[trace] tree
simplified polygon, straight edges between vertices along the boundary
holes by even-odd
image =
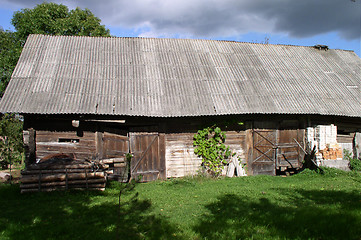
[[[19,58],[22,48],[20,43],[17,38],[15,33],[10,31],[5,31],[0,28],[0,96],[2,96],[4,91],[11,77],[13,71]]]
[[[80,36],[110,36],[109,30],[100,24],[100,19],[94,16],[92,12],[88,9],[82,10],[78,8],[70,11],[65,5],[52,3],[42,3],[31,9],[23,9],[14,13],[12,20],[12,23],[17,31],[15,32],[0,30],[0,96],[2,96],[6,88],[18,60],[24,44],[29,34],[65,35]]]
[[[15,12],[12,19],[12,23],[17,31],[18,38],[24,43],[29,34],[61,35],[74,36],[110,36],[109,30],[105,28],[105,26],[100,24],[101,20],[98,18],[88,9],[82,10],[79,8],[69,11],[68,7],[62,4],[48,3],[42,3],[31,9],[26,8],[19,11]]]

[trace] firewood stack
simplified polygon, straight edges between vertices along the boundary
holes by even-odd
[[[100,160],[100,162],[104,168],[109,180],[114,180],[122,182],[126,182],[128,180],[129,170],[124,156],[119,158],[112,158],[104,159]]]
[[[98,190],[105,190],[106,178],[104,170],[101,164],[92,163],[92,162],[84,160],[76,160],[72,157],[64,154],[55,154],[44,158],[38,163],[27,166],[26,170],[22,171],[21,176],[21,193],[30,192],[60,190],[77,189]]]

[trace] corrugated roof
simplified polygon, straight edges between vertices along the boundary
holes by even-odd
[[[9,112],[49,114],[95,114],[141,116],[167,117],[237,114],[316,114],[361,117],[361,60],[354,52],[341,50],[321,50],[311,47],[259,44],[223,41],[172,39],[80,37],[30,35],[8,86],[0,104],[0,112]]]

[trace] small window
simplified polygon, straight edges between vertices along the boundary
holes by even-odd
[[[58,141],[60,143],[79,143],[79,139],[75,139],[65,138],[59,138]]]

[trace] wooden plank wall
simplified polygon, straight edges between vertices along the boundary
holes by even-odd
[[[167,177],[181,177],[189,175],[196,175],[201,166],[202,160],[194,154],[193,139],[194,133],[169,133],[165,135],[166,153],[166,161]],[[239,132],[233,131],[226,131],[226,145],[230,146],[230,148],[240,156],[242,160],[242,162],[246,163],[246,132],[244,131]]]
[[[355,153],[357,152],[356,150],[357,146],[353,143],[354,139],[355,133],[351,133],[347,134],[346,133],[342,134],[338,133],[340,134],[337,134],[337,141],[340,146],[342,150],[343,159],[345,159],[345,150],[352,154],[358,155]]]
[[[193,139],[194,133],[172,133],[165,135],[166,157],[166,163],[167,175],[166,173],[167,178],[174,177],[181,177],[189,175],[195,175],[200,168],[201,164],[201,158],[199,158],[194,154]]]
[[[225,144],[230,147],[231,150],[236,153],[236,155],[240,157],[242,159],[242,163],[246,164],[246,157],[247,153],[246,148],[247,147],[246,142],[246,131],[226,131],[226,139]]]
[[[37,161],[47,155],[52,154],[60,153],[69,154],[74,154],[77,159],[92,159],[96,157],[96,149],[95,132],[89,132],[83,131],[82,136],[78,136],[77,131],[59,132],[48,131],[42,130],[37,130],[36,133],[36,155]]]

